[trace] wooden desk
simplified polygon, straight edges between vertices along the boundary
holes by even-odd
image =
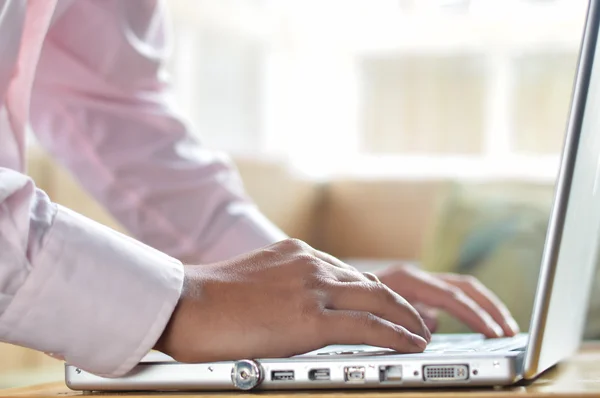
[[[577,356],[545,373],[531,385],[499,389],[476,389],[468,390],[464,389],[448,390],[375,390],[349,391],[272,392],[263,392],[259,394],[272,398],[295,397],[303,396],[335,398],[347,397],[386,398],[398,397],[402,398],[465,397],[469,398],[480,397],[492,398],[509,397],[515,395],[558,398],[563,397],[596,396],[600,397],[600,342],[585,344],[583,349]],[[83,395],[116,396],[148,397],[153,396],[167,397],[196,396],[208,397],[213,396],[222,398],[250,396],[260,395],[255,393],[153,393],[85,394],[69,390],[63,383],[53,383],[29,387],[0,390],[0,398],[55,398],[79,396]]]

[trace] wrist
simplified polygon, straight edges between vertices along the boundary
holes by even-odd
[[[169,348],[170,344],[168,343],[169,339],[168,336],[169,336],[175,322],[181,312],[182,302],[186,294],[186,292],[189,288],[190,281],[189,266],[184,266],[183,280],[181,289],[179,297],[175,305],[167,323],[161,334],[155,344],[153,349],[164,353],[168,355]]]

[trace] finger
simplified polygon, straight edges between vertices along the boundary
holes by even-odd
[[[484,310],[502,327],[505,335],[509,336],[513,336],[519,332],[519,328],[517,323],[501,300],[475,278],[474,277],[458,275],[440,275],[441,279],[450,284],[459,288],[472,299]]]
[[[302,241],[292,240],[298,248],[308,252],[328,264],[337,268],[343,269],[355,272],[359,274],[361,273],[354,267],[348,264],[329,254],[313,248],[309,245]],[[379,282],[379,279],[373,274],[369,273],[365,273],[363,280],[370,280]]]
[[[292,238],[290,239],[286,239],[273,245],[278,247],[284,247],[288,250],[293,253],[304,253],[312,255],[329,264],[336,267],[346,269],[356,270],[355,268],[349,265],[329,254],[323,252],[314,248],[302,240]]]
[[[434,309],[420,303],[415,303],[417,304],[413,304],[414,308],[418,311],[425,323],[425,324],[431,333],[435,333],[437,329],[438,325],[438,312]]]
[[[419,286],[415,287],[418,291],[418,301],[426,305],[444,310],[459,319],[476,332],[481,333],[488,337],[499,337],[503,336],[503,330],[493,319],[493,318],[459,288],[451,285],[440,279],[439,279],[426,274],[418,280],[421,282]]]
[[[324,272],[328,275],[330,280],[336,282],[344,282],[349,283],[354,282],[373,283],[370,279],[362,273],[349,269],[335,267],[328,263],[322,262],[324,266]]]
[[[347,282],[362,281],[366,282],[373,281],[379,282],[378,278],[374,275],[369,273],[362,273],[350,266],[342,262],[334,257],[322,252],[316,251],[313,255],[325,264],[329,266],[327,269],[331,273],[340,281]]]
[[[374,274],[370,272],[363,272],[363,275],[373,282],[380,283],[381,283],[378,277]]]
[[[336,267],[351,270],[358,272],[356,268],[349,265],[329,254],[315,249],[313,249],[313,253],[312,254],[316,256],[318,258]]]
[[[370,280],[365,276],[364,276],[355,268],[347,264],[331,255],[315,249],[303,241],[296,239],[287,239],[277,243],[274,245],[285,246],[292,252],[309,254],[329,265],[329,266],[354,272],[360,275],[362,280]]]
[[[320,259],[336,267],[356,272],[360,272],[356,268],[349,265],[329,254],[315,249],[314,255]],[[370,272],[362,272],[363,276],[370,281],[379,283],[380,281],[378,277],[374,274]]]
[[[419,335],[428,341],[431,339],[431,335],[423,320],[415,308],[412,307],[406,300],[383,284],[370,282],[356,282],[352,283],[333,283],[329,284],[324,288],[328,299],[325,303],[326,308],[338,310],[349,310],[366,312],[371,313],[394,324],[403,326],[411,332]]]
[[[345,344],[356,345],[363,344],[392,349],[404,353],[412,353],[421,352],[426,348],[427,342],[421,337],[412,333],[403,327],[376,316],[368,312],[350,311],[324,310],[321,320],[321,328],[319,332],[323,339],[323,345],[338,344]]]

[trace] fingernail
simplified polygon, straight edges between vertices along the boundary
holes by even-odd
[[[520,329],[516,321],[512,318],[510,318],[507,322],[507,326],[514,332],[512,333],[518,334],[520,331]]]
[[[412,339],[412,343],[416,346],[423,350],[427,347],[427,341],[421,337],[415,334],[411,334]]]
[[[503,337],[504,335],[503,329],[497,324],[494,322],[489,325],[491,331],[498,337]]]
[[[428,327],[425,327],[426,339],[428,343],[430,343],[432,338],[432,335]]]

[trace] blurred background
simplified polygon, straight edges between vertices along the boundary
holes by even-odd
[[[206,146],[229,152],[236,161],[247,188],[262,210],[286,232],[367,270],[396,262],[411,261],[429,270],[475,274],[510,306],[523,330],[527,330],[568,112],[587,2],[575,0],[168,0],[174,50],[168,66],[180,108]],[[38,184],[56,201],[122,231],[122,227],[76,185],[73,179],[32,142],[28,168]],[[62,364],[35,352],[0,344],[0,388],[62,378]],[[600,299],[594,296],[585,337],[599,337]],[[457,323],[442,317],[441,331],[456,332],[465,330]]]

